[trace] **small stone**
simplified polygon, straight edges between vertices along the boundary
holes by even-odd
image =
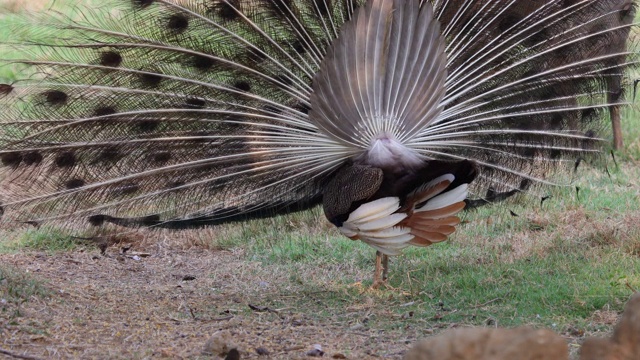
[[[263,347],[259,347],[255,349],[256,353],[261,356],[266,356],[270,354],[269,350]]]
[[[324,356],[325,353],[324,352],[322,349],[321,345],[317,344],[315,346],[314,344],[314,349],[307,352],[306,355],[310,357],[320,357]]]

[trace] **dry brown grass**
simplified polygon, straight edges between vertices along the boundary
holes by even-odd
[[[399,358],[422,333],[415,330],[390,332],[358,325],[370,315],[397,321],[392,313],[378,307],[374,298],[363,294],[360,302],[347,304],[320,320],[307,310],[315,307],[319,311],[326,311],[326,294],[343,291],[331,284],[336,271],[358,271],[353,268],[301,267],[297,270],[302,279],[317,285],[317,292],[305,291],[309,287],[289,282],[291,274],[275,267],[265,268],[259,263],[245,260],[243,251],[209,251],[194,249],[185,251],[156,244],[145,248],[136,247],[123,256],[112,248],[106,257],[97,256],[95,251],[67,253],[50,256],[42,253],[0,255],[0,262],[30,273],[46,281],[54,296],[50,299],[31,299],[20,306],[21,317],[7,318],[7,312],[0,313],[6,325],[0,328],[0,347],[45,358],[94,358],[127,359],[154,357],[173,358],[197,358],[208,338],[217,331],[229,330],[244,359],[257,357],[255,349],[261,346],[269,351],[274,359],[304,358],[306,353],[319,343],[329,355],[344,354],[353,360],[380,357]],[[265,312],[251,311],[250,305],[270,307]],[[140,250],[151,255],[136,260],[132,257]],[[337,319],[351,317],[351,323]],[[189,276],[196,277],[191,281],[185,281]]]
[[[524,216],[525,227],[500,234],[496,236],[474,236],[466,234],[464,227],[456,235],[455,241],[463,243],[467,246],[475,246],[485,249],[491,249],[492,253],[497,255],[499,262],[510,263],[536,255],[540,257],[544,257],[558,250],[558,246],[582,248],[599,247],[614,247],[622,249],[628,253],[634,255],[640,255],[640,211],[633,210],[625,214],[613,214],[608,221],[595,221],[583,207],[571,207],[561,212],[549,212],[542,209],[533,209]],[[479,218],[466,226],[471,228],[495,221],[490,217],[485,219]]]

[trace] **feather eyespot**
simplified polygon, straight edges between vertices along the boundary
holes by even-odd
[[[74,189],[82,187],[85,185],[85,181],[81,179],[77,178],[69,180],[65,184],[65,188],[70,189]]]
[[[66,152],[59,154],[55,159],[55,163],[57,167],[64,168],[72,167],[75,165],[76,161],[76,156],[71,152]]]
[[[159,85],[163,79],[163,78],[160,74],[152,73],[144,73],[140,75],[140,81],[143,86],[153,88],[159,86]]]
[[[11,85],[7,84],[0,84],[0,97],[10,94],[13,90],[15,88]]]
[[[192,59],[190,65],[194,67],[199,70],[204,71],[211,69],[214,66],[216,62],[213,58],[206,56],[199,55],[195,55]]]
[[[206,103],[204,100],[196,98],[190,98],[185,101],[185,108],[192,109],[202,109],[204,108]]]
[[[240,5],[239,0],[227,0],[227,1],[219,4],[218,9],[218,13],[221,18],[227,21],[237,20],[238,16],[236,9],[239,9]]]
[[[247,92],[251,91],[251,84],[246,81],[239,81],[235,83],[234,82],[233,87],[236,89],[243,92]]]
[[[141,132],[142,132],[146,133],[155,131],[158,127],[159,125],[159,121],[153,120],[145,120],[138,123],[137,124],[137,129]]]
[[[32,165],[36,165],[42,162],[43,158],[42,154],[36,151],[32,151],[25,154],[23,159],[24,163],[28,166]]]
[[[291,46],[297,54],[301,55],[307,52],[307,48],[303,42],[299,40],[296,40]]]
[[[3,165],[6,166],[18,167],[22,161],[23,157],[21,153],[15,152],[10,152],[12,153],[8,153],[0,155],[0,159]]]
[[[165,152],[159,152],[153,155],[153,161],[157,163],[164,163],[168,162],[171,158],[171,153],[167,151],[163,151]]]
[[[143,8],[147,7],[152,4],[155,0],[132,0],[134,7]]]
[[[49,90],[44,93],[45,98],[47,103],[48,103],[52,105],[61,105],[66,103],[68,99],[68,95],[64,92],[59,90]]]
[[[183,181],[173,181],[169,183],[168,183],[166,187],[168,189],[175,189],[184,186],[186,183]]]
[[[167,27],[172,31],[177,33],[181,33],[185,31],[189,26],[189,18],[182,14],[175,14],[170,16],[167,23]]]
[[[109,106],[105,107],[100,107],[96,109],[95,110],[93,114],[93,115],[97,117],[106,116],[112,115],[117,113],[116,109],[112,107],[107,107]]]
[[[115,51],[106,51],[101,54],[100,59],[100,65],[107,67],[119,67],[121,64],[123,60],[122,56],[117,52]]]

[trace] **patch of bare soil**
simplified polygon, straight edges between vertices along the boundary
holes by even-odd
[[[331,315],[316,317],[308,310],[316,308],[319,313],[332,310],[322,305],[326,296],[320,287],[317,292],[297,292],[289,285],[277,286],[278,279],[269,279],[269,269],[263,269],[260,263],[243,261],[243,254],[227,251],[177,250],[158,247],[146,253],[130,251],[123,254],[114,251],[102,256],[95,250],[49,255],[42,253],[0,254],[0,262],[5,266],[14,267],[46,282],[53,294],[47,299],[33,297],[19,306],[19,317],[10,309],[0,313],[0,347],[13,353],[43,358],[125,359],[160,358],[179,359],[212,358],[202,352],[208,340],[217,332],[227,330],[231,333],[230,346],[238,348],[243,359],[260,357],[276,359],[309,358],[316,344],[320,345],[325,358],[371,359],[376,358],[400,359],[416,339],[425,336],[412,330],[387,331],[373,328],[353,326],[371,310],[367,305],[347,304],[339,310],[342,317],[353,318],[354,322],[339,320]],[[283,304],[280,309],[270,304]]]

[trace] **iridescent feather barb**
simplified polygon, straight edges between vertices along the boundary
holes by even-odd
[[[84,11],[74,19],[51,13],[28,25],[42,40],[15,45],[26,57],[10,64],[24,64],[35,76],[0,86],[0,156],[3,167],[3,221],[63,222],[97,227],[108,222],[129,226],[191,227],[292,212],[323,204],[327,218],[351,238],[360,239],[390,255],[409,245],[424,246],[445,239],[454,229],[469,186],[470,201],[487,201],[549,183],[553,171],[572,167],[576,160],[594,156],[603,145],[604,112],[623,104],[621,86],[625,69],[637,63],[637,54],[625,48],[635,11],[635,2],[628,0],[549,0],[545,1],[487,0],[277,0],[124,0]]]

